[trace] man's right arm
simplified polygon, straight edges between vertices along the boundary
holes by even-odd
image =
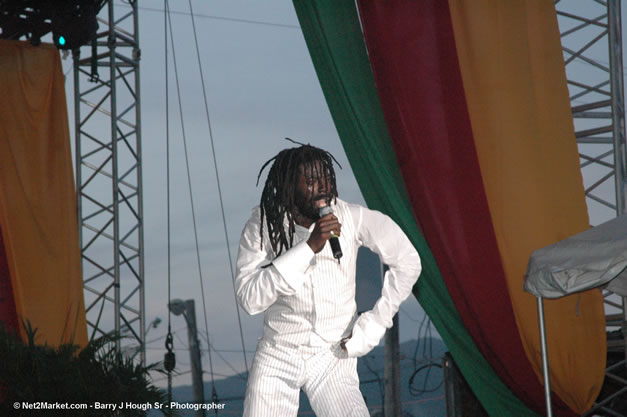
[[[275,259],[271,260],[269,253],[273,250],[267,246],[271,243],[268,239],[264,239],[264,246],[261,250],[260,223],[259,209],[255,209],[251,217],[244,228],[240,241],[235,282],[236,292],[239,303],[249,314],[257,314],[263,312],[268,308],[281,296],[289,296],[297,293],[302,286],[308,269],[314,257],[314,253],[305,241],[298,243]]]

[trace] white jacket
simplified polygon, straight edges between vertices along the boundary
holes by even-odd
[[[340,240],[343,256],[340,263],[333,257],[328,243],[318,255],[314,253],[306,242],[314,226],[307,229],[297,225],[293,247],[276,257],[272,249],[264,226],[264,245],[260,248],[260,209],[256,206],[242,233],[237,261],[236,286],[237,297],[242,307],[250,314],[264,313],[264,341],[290,346],[332,344],[346,340],[346,349],[350,357],[363,356],[379,343],[387,328],[391,327],[394,314],[398,311],[401,302],[407,298],[421,271],[420,259],[412,244],[396,223],[384,214],[337,199],[332,208],[342,226]],[[389,268],[385,275],[381,295],[373,309],[356,318],[355,285],[356,260],[358,248],[363,245],[376,253]]]

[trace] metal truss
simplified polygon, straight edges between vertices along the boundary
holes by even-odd
[[[96,42],[74,51],[74,60],[76,176],[85,301],[89,334],[91,338],[107,334],[118,334],[123,337],[116,342],[119,350],[145,362],[144,260],[141,149],[140,97],[138,21],[137,1],[129,0],[130,12],[116,16],[113,0],[109,0],[98,15],[99,29]]]
[[[625,133],[620,2],[615,0],[605,1],[588,0],[575,2],[565,1],[556,3],[569,88],[571,93],[571,104],[588,205],[592,220],[599,223],[625,211]]]
[[[593,225],[599,224],[616,216],[626,213],[625,109],[624,104],[621,15],[620,0],[558,1],[556,5],[571,101],[571,105],[589,214]],[[625,373],[625,357],[627,344],[625,299],[604,290],[608,335],[608,365],[604,387],[600,397],[588,414],[616,416],[626,415],[627,377]]]

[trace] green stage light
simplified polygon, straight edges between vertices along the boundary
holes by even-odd
[[[74,0],[74,3],[69,3],[64,7],[55,8],[52,12],[51,19],[51,27],[53,35],[53,41],[58,48],[66,50],[73,50],[91,42],[96,36],[98,25],[96,16],[99,10],[98,5],[94,4],[96,0],[80,1]]]

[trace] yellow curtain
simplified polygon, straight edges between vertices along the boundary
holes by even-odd
[[[583,187],[573,127],[556,15],[553,2],[544,0],[449,0],[463,81],[484,184],[518,326],[526,352],[540,379],[542,374],[536,304],[535,297],[522,291],[523,278],[531,251],[568,237],[589,227]],[[596,290],[545,302],[552,389],[571,407],[578,412],[586,411],[597,397],[603,381],[606,356],[605,320],[601,293]]]
[[[54,345],[71,341],[82,346],[88,342],[83,295],[77,222],[77,214],[63,74],[58,50],[52,45],[32,46],[27,42],[0,40],[0,225],[5,243],[18,320],[29,320],[38,331],[36,342]]]

